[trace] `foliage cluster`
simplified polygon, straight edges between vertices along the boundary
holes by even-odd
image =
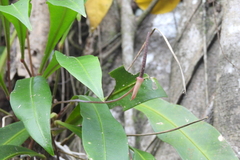
[[[151,154],[128,145],[127,136],[122,126],[111,114],[110,109],[116,106],[122,106],[124,111],[134,108],[140,111],[146,115],[150,122],[154,131],[159,132],[176,128],[198,120],[192,113],[183,107],[178,105],[168,103],[160,98],[166,96],[165,92],[155,78],[150,77],[146,74],[143,75],[144,80],[139,90],[135,99],[131,100],[130,94],[136,82],[137,75],[133,75],[126,71],[124,67],[120,67],[110,72],[110,76],[116,80],[116,85],[111,95],[105,99],[102,88],[102,73],[100,64],[98,58],[91,55],[76,57],[67,56],[58,51],[53,51],[56,45],[59,41],[68,31],[78,14],[85,16],[84,1],[74,0],[67,0],[63,1],[55,0],[47,0],[50,14],[50,27],[48,39],[43,59],[42,59],[38,76],[35,76],[24,62],[25,56],[24,50],[27,31],[32,29],[29,19],[31,12],[31,4],[29,0],[20,0],[12,5],[8,5],[8,1],[2,0],[0,7],[1,16],[5,34],[6,46],[0,57],[1,65],[0,85],[8,97],[9,95],[12,109],[18,120],[19,120],[0,129],[0,159],[7,159],[20,155],[37,156],[45,160],[48,155],[54,156],[58,154],[59,149],[56,148],[56,142],[54,137],[60,134],[63,130],[67,129],[77,136],[81,138],[84,149],[87,155],[88,159],[107,160],[122,160],[131,158],[135,160],[151,159],[155,159]],[[228,143],[217,130],[206,122],[199,122],[177,130],[156,135],[163,141],[172,145],[183,159],[237,159],[234,153]],[[96,96],[78,95],[73,96],[71,100],[67,100],[63,102],[52,102],[52,93],[46,79],[61,67],[65,69],[74,77],[88,88]],[[18,80],[15,85],[14,89],[10,94],[4,81],[4,67],[10,56],[10,22],[15,27],[21,48],[21,60],[29,72],[30,78]],[[40,153],[30,148],[25,148],[26,143],[31,143],[33,140],[41,146],[49,154]],[[60,113],[52,113],[53,108],[60,103],[68,103]],[[63,120],[62,118],[66,111],[72,106],[74,106],[72,113]],[[31,137],[31,142],[24,142]]]

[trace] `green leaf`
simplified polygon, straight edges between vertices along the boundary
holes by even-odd
[[[24,58],[24,54],[25,40],[27,32],[27,27],[29,30],[33,30],[32,29],[29,18],[29,13],[31,9],[31,5],[29,2],[29,0],[21,0],[13,4],[6,6],[0,6],[0,10],[6,19],[12,23],[17,31],[17,33],[19,40],[21,51],[22,57],[20,58]]]
[[[32,30],[32,27],[29,18],[29,10],[31,9],[31,5],[29,1],[30,0],[20,0],[15,3],[7,6],[1,6],[0,4],[0,10],[5,17],[11,22],[15,25],[14,23],[19,23],[19,21],[30,30]]]
[[[238,159],[231,148],[227,141],[223,137],[216,129],[207,123],[203,122],[199,122],[179,130],[163,134],[158,135],[159,138],[173,146],[178,152],[182,159],[194,159],[210,160],[225,160],[229,159],[233,160]],[[163,100],[159,99],[155,99],[139,105],[135,109],[139,110],[145,114],[148,118],[155,132],[159,132],[175,128],[197,120],[197,119],[192,113],[182,106],[176,105],[171,104]]]
[[[46,78],[47,78],[57,70],[61,67],[56,59],[56,57],[54,53],[53,56],[50,62],[44,72],[42,76]]]
[[[134,152],[133,160],[155,160],[154,156],[147,152],[143,151],[140,150],[132,147],[130,147]]]
[[[128,144],[126,135],[121,124],[114,119],[107,105],[105,104],[82,103],[80,103],[81,114],[83,118],[82,131],[82,135],[83,145],[89,159],[108,160],[128,160]],[[78,97],[83,100],[92,101],[99,101],[98,99],[84,96]]]
[[[47,159],[46,158],[44,155],[40,154],[37,153],[31,150],[20,146],[10,145],[1,145],[0,148],[1,153],[0,155],[0,159],[3,160],[9,160],[9,159],[14,157],[17,156],[22,155],[35,156],[39,157],[43,159]]]
[[[55,51],[56,57],[57,60],[62,67],[66,69],[69,73],[86,86],[94,93],[103,101],[104,99],[102,88],[102,73],[100,65],[98,58],[91,55],[76,57],[66,56],[61,53],[57,51]]]
[[[145,79],[140,88],[138,92],[137,97],[133,100],[131,100],[131,94],[118,101],[111,103],[108,104],[109,107],[112,108],[116,106],[122,106],[124,110],[127,110],[139,104],[149,100],[152,99],[162,97],[166,97],[166,93],[165,92],[155,78],[150,77],[146,74],[145,73],[144,78]],[[138,74],[134,75],[126,71],[124,67],[122,66],[110,72],[111,77],[115,78],[116,84],[113,94],[107,99],[110,100],[116,99],[120,97],[126,93],[131,89],[133,88],[136,82],[136,78],[138,77]]]
[[[40,76],[36,77],[28,78],[26,79],[18,80],[13,91],[10,95],[10,102],[13,110],[15,114],[23,123],[31,137],[45,149],[49,154],[54,155],[51,141],[50,122],[51,100],[51,92],[46,79]]]
[[[74,21],[76,17],[77,14],[78,13],[67,6],[60,6],[54,5],[56,2],[52,0],[50,0],[49,2],[48,0],[48,4],[50,15],[50,28],[47,42],[45,51],[44,56],[42,60],[39,72],[42,73],[44,68],[45,68],[47,61],[51,53],[60,39],[66,31],[67,31]],[[64,3],[62,0],[60,3]]]
[[[9,97],[9,93],[5,83],[4,79],[2,75],[2,73],[0,73],[0,85],[3,90],[5,94],[5,95]]]
[[[86,14],[84,6],[84,1],[82,0],[61,0],[63,1],[57,0],[48,0],[48,2],[56,6],[60,6],[68,8],[75,11],[80,14],[84,16],[85,18],[86,16]]]
[[[82,132],[80,127],[66,123],[63,122],[59,120],[58,120],[54,122],[62,126],[63,126],[71,131],[77,135],[81,138],[82,136]]]
[[[7,58],[7,56],[6,47],[0,47],[0,54],[1,52],[0,57],[0,85],[3,90],[5,94],[5,95],[9,97],[9,93],[4,80],[5,66]]]
[[[24,126],[22,122],[15,122],[17,123],[10,124],[2,128],[0,128],[0,136],[1,134],[0,141],[0,145],[21,145],[29,136],[29,135]]]
[[[9,5],[9,0],[0,0],[0,5]]]
[[[65,122],[69,124],[76,125],[78,125],[82,123],[82,116],[80,114],[80,105],[77,105],[73,110],[66,120]]]
[[[11,46],[10,42],[11,44],[10,39],[10,22],[2,15],[0,15],[2,21],[2,25],[4,29],[4,35],[6,46],[7,51],[6,52],[9,57],[10,57],[10,44]],[[9,1],[7,0],[0,0],[0,5],[5,6],[5,5],[9,5]],[[3,89],[6,95],[9,97],[9,95],[8,90],[6,93],[4,86]],[[4,61],[3,59],[4,63],[1,64],[4,65],[5,65],[5,59]],[[0,68],[1,72],[3,71],[1,66]],[[2,54],[2,51],[1,52]],[[2,59],[1,60],[2,62]]]
[[[1,52],[0,59],[0,85],[7,97],[9,97],[9,92],[6,86],[4,79],[5,67],[7,59],[8,54],[7,51],[7,47],[0,47],[0,51],[1,49],[0,54]],[[16,35],[16,31],[14,31],[11,37],[10,41],[10,45],[12,44],[14,39],[15,39]]]

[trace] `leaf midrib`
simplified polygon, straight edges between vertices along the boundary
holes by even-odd
[[[40,134],[43,140],[46,141],[43,131],[41,130],[41,126],[39,120],[38,122],[39,118],[37,112],[35,112],[36,110],[37,109],[35,104],[33,98],[34,97],[32,93],[33,93],[33,87],[32,87],[34,84],[34,78],[31,78],[30,81],[30,85],[29,89],[30,87],[30,92],[28,93],[30,93],[29,97],[30,95],[30,99],[32,106],[31,104],[32,108],[31,106],[32,111],[34,114],[34,119],[33,119],[37,125],[38,128],[40,132]]]
[[[106,150],[107,150],[106,147],[106,142],[105,144],[106,137],[105,139],[104,133],[103,124],[101,120],[101,117],[97,109],[95,104],[92,104],[93,107],[96,113],[98,121],[100,125],[102,138],[103,142],[103,148],[104,152],[105,154],[106,153],[105,155],[104,153],[104,158],[106,160],[106,156],[107,154]],[[85,98],[89,101],[91,101],[91,99],[86,97]]]
[[[98,95],[96,96],[100,96],[101,95],[102,96],[101,90],[100,93],[98,88],[92,80],[94,79],[90,77],[92,76],[90,76],[85,68],[79,59],[75,57],[70,57],[76,60],[79,65],[80,65],[83,70],[85,74],[85,76],[86,74],[92,86],[93,85],[94,86],[94,90],[97,91],[98,91]],[[99,97],[101,99],[104,97]]]
[[[176,125],[175,124],[175,123],[170,120],[165,116],[162,114],[161,114],[156,110],[152,108],[147,106],[148,105],[142,104],[139,105],[142,106],[152,111],[156,114],[164,118],[165,119],[171,124],[175,127],[179,127]],[[188,136],[187,135],[182,129],[177,130],[180,132],[193,144],[202,154],[203,155],[208,159],[209,159],[207,155],[205,154],[204,153],[200,147],[198,147],[198,145],[192,141],[190,137]]]
[[[24,128],[15,134],[5,142],[4,141],[3,145],[7,145],[8,144],[12,141],[17,137],[20,135],[22,134],[20,133],[22,133],[27,129]]]
[[[104,155],[104,159],[106,160],[107,158],[107,154],[106,143],[106,139],[104,135],[103,123],[102,122],[100,117],[101,117],[95,105],[94,104],[94,109],[97,115],[98,121],[100,125],[101,129],[101,133],[103,141],[103,149],[105,154]]]

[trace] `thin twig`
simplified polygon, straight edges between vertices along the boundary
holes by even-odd
[[[176,38],[175,42],[173,46],[173,48],[175,48],[175,44],[176,46],[178,41],[179,42],[182,37],[183,36],[185,31],[187,30],[188,26],[192,20],[195,14],[197,13],[198,9],[201,5],[201,3],[199,3],[192,14],[191,15],[188,19],[184,25],[184,26],[180,34],[178,34],[178,36]]]
[[[176,128],[164,131],[160,132],[151,133],[141,134],[129,134],[126,136],[146,136],[155,135],[162,134],[170,132],[175,131],[188,126],[193,124],[204,120],[208,118],[207,117],[196,121],[194,121],[192,122],[181,126]]]
[[[207,107],[209,103],[208,90],[208,71],[207,67],[208,69],[207,64],[207,46],[206,37],[207,31],[206,26],[207,28],[206,23],[206,15],[207,17],[206,12],[207,8],[206,4],[207,6],[206,0],[202,0],[203,17],[203,55],[204,65],[204,69],[205,85],[205,102]]]
[[[32,76],[32,75],[24,59],[19,60],[21,61],[28,73],[31,78]]]
[[[186,91],[186,84],[185,79],[182,68],[179,61],[174,52],[170,44],[165,36],[159,29],[155,28],[156,30],[160,32],[160,33],[163,37],[168,47],[172,54],[180,69],[181,74],[182,78],[183,89],[183,93],[187,92]]]
[[[127,71],[129,71],[131,67],[132,67],[136,60],[140,55],[146,44],[146,39],[143,44],[135,57],[131,64],[127,69]],[[155,29],[153,29],[150,34],[150,36],[154,33]]]
[[[2,120],[2,128],[5,127],[5,119],[9,117],[12,117],[12,115],[7,115],[3,117]]]
[[[84,160],[84,159],[72,154],[65,152],[61,150],[58,151],[65,154],[66,154],[73,157],[77,159]]]
[[[131,64],[127,69],[127,71],[129,71],[135,62],[136,60],[140,55],[145,46],[145,42],[144,42],[137,54],[133,60]]]
[[[64,145],[71,139],[75,136],[75,133],[71,133],[68,137],[64,138],[60,144],[63,146]]]
[[[57,117],[59,118],[57,119],[61,119],[67,112],[72,105],[72,103],[71,103],[66,106],[59,112]]]
[[[30,42],[28,32],[26,35],[27,40],[27,44],[28,48],[27,46],[28,50],[28,53],[29,57],[30,67],[32,75],[33,77],[35,75],[34,72],[33,66],[31,53],[30,48]]]
[[[63,68],[60,68],[61,78],[62,83],[61,88],[61,100],[63,101],[65,97],[65,93],[66,95],[65,90],[65,73]],[[61,109],[65,108],[64,107],[63,103],[62,105],[61,103]]]
[[[52,105],[52,108],[57,105],[59,104],[68,103],[73,103],[77,102],[84,103],[94,103],[99,104],[112,103],[117,101],[125,97],[133,91],[133,88],[126,93],[120,97],[116,99],[107,101],[88,101],[77,99],[72,100],[62,101],[57,102]]]
[[[10,113],[0,108],[0,112],[1,112],[7,115],[12,115]]]
[[[52,96],[52,101],[54,101],[54,99],[55,99],[58,87],[58,83],[60,79],[60,72],[62,72],[58,69],[56,72],[55,78],[55,82],[53,87]]]
[[[141,15],[137,20],[136,26],[139,27],[140,25],[146,17],[152,10],[156,4],[157,4],[159,0],[153,0],[148,7]]]
[[[58,148],[55,142],[53,135],[51,133],[52,143],[55,149],[55,153],[57,157],[57,160],[59,160],[59,153],[60,149],[59,151]]]
[[[11,75],[11,71],[10,73],[11,69],[11,64],[10,51],[9,52],[7,48],[7,55],[8,53],[7,58],[7,72],[8,86],[8,91],[10,94],[12,90]],[[9,95],[7,98],[9,99]]]
[[[152,33],[148,32],[145,43],[144,51],[144,55],[143,56],[141,70],[139,74],[139,77],[142,78],[143,78],[144,73],[146,64],[148,50],[149,40],[149,38],[151,34]]]

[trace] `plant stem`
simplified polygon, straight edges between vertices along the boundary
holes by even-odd
[[[175,131],[188,126],[193,124],[204,120],[208,118],[209,117],[205,117],[205,118],[195,121],[192,122],[181,126],[179,127],[164,131],[160,132],[151,133],[141,134],[129,134],[126,136],[146,136],[155,135],[162,134],[170,132]]]
[[[147,57],[148,49],[149,42],[149,38],[151,34],[151,32],[148,32],[145,43],[144,52],[142,63],[141,71],[140,72],[139,77],[142,78],[143,78],[143,76],[145,69]]]
[[[28,73],[31,78],[32,76],[32,75],[24,59],[19,60],[21,61]]]
[[[77,159],[84,160],[86,159],[83,159],[77,156],[66,152],[61,150],[58,151],[65,154],[66,154],[73,157]]]
[[[73,100],[61,101],[57,102],[52,105],[52,108],[56,106],[57,104],[68,103],[80,102],[83,103],[95,103],[99,104],[112,103],[117,101],[125,97],[133,91],[133,88],[126,93],[120,97],[116,99],[102,102],[103,101],[88,101],[77,99]]]
[[[13,115],[8,112],[0,108],[0,112],[1,112],[7,115],[11,115],[11,116]]]
[[[28,32],[26,35],[27,40],[28,52],[30,65],[32,76],[36,75],[34,73],[34,71],[33,66],[31,53],[30,48],[30,42]]]
[[[146,39],[145,41],[138,52],[130,66],[127,68],[127,71],[129,71],[132,66],[135,62],[136,60],[140,55],[142,51],[145,47],[146,43]],[[150,36],[155,32],[153,31],[157,30],[155,28],[151,31]]]
[[[138,19],[137,21],[137,25],[135,26],[139,27],[140,25],[146,17],[152,10],[156,4],[157,4],[159,0],[153,0],[148,7],[142,14]]]

